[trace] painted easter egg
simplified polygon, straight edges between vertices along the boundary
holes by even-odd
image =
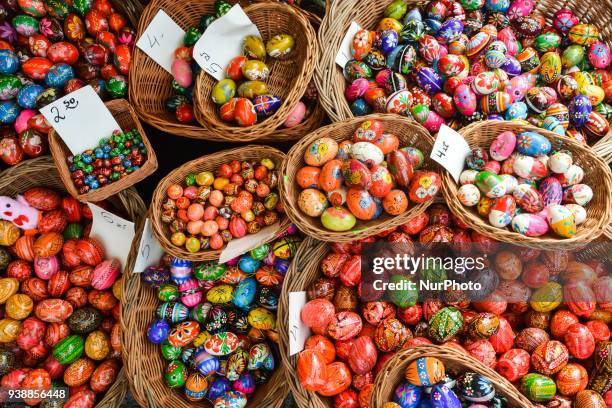
[[[431,338],[440,343],[446,342],[452,337],[461,329],[463,322],[463,318],[460,311],[454,307],[446,307],[441,309],[433,315],[429,322],[429,334]]]
[[[282,101],[279,97],[272,95],[257,95],[253,100],[253,104],[256,112],[259,117],[268,117],[274,113],[281,107]]]
[[[437,194],[441,185],[441,179],[439,174],[437,172],[420,170],[415,172],[408,188],[408,192],[410,200],[415,203],[424,203],[434,198]]]
[[[551,204],[560,204],[562,200],[562,188],[561,184],[557,178],[552,177],[548,177],[540,183],[539,190],[542,195],[543,202],[544,208]]]
[[[589,46],[588,52],[587,54],[589,61],[594,68],[601,69],[606,69],[610,64],[611,58],[611,54],[610,49],[604,42],[598,41]]]
[[[335,157],[338,151],[338,145],[336,141],[330,138],[325,137],[316,140],[308,146],[304,153],[304,161],[309,165],[319,167],[331,160]]]
[[[476,175],[475,182],[476,186],[489,198],[497,198],[503,196],[506,192],[506,186],[502,178],[496,174],[491,172],[485,171],[481,171]]]
[[[484,113],[489,114],[501,113],[505,111],[511,104],[511,100],[510,95],[506,92],[501,92],[497,91],[482,97],[480,103],[481,108]]]
[[[273,58],[280,58],[285,57],[290,54],[293,50],[295,46],[295,41],[292,35],[286,34],[280,34],[276,35],[267,41],[266,46],[266,51],[269,56]]]
[[[73,333],[82,334],[87,334],[99,327],[102,322],[102,315],[98,310],[90,307],[84,307],[75,310],[68,318],[66,322]]]
[[[362,78],[369,79],[373,77],[373,72],[371,68],[364,62],[352,59],[348,61],[345,65],[344,69],[344,73],[345,77],[349,79],[349,81],[353,81],[357,79]]]
[[[592,105],[588,97],[584,95],[575,95],[569,104],[569,119],[571,124],[575,127],[579,128],[586,125],[589,116],[592,110]]]
[[[257,113],[253,104],[250,99],[244,98],[237,98],[234,110],[235,120],[238,125],[242,127],[246,127],[251,126],[257,121]],[[264,94],[267,92],[261,92]]]
[[[470,57],[477,54],[481,51],[485,49],[485,47],[490,43],[491,37],[487,32],[479,32],[470,39],[467,44],[466,53],[467,56]]]
[[[546,177],[548,173],[548,170],[545,163],[538,159],[531,156],[521,155],[517,155],[515,159],[513,164],[512,169],[516,175],[525,179],[532,180],[537,180]]]
[[[349,187],[356,187],[366,189],[370,187],[371,183],[371,176],[370,172],[368,168],[365,164],[358,160],[354,159],[350,159],[343,162],[342,167],[342,173],[344,180],[345,185]],[[393,170],[393,167],[390,169]]]
[[[202,374],[206,376],[211,374],[215,372],[219,369],[219,359],[215,356],[211,355],[205,351],[201,351],[194,357],[193,362],[196,367]]]
[[[579,225],[586,221],[587,215],[586,209],[582,206],[578,204],[565,204],[565,207],[569,209],[572,213],[574,216],[575,221],[576,225]]]
[[[353,144],[351,151],[351,157],[365,163],[371,160],[376,164],[380,164],[384,159],[384,155],[378,146],[368,142],[358,142]]]
[[[498,89],[500,85],[499,80],[493,72],[489,71],[485,71],[478,74],[474,79],[471,84],[473,90],[479,95],[486,95],[490,94],[494,92]]]
[[[387,55],[393,51],[397,46],[399,41],[399,37],[398,32],[392,29],[387,29],[379,33],[376,37],[375,44],[380,50],[383,54]]]
[[[372,197],[367,191],[356,188],[350,188],[348,191],[346,200],[348,208],[357,219],[364,220],[372,220],[376,214],[377,207]]]
[[[512,229],[516,232],[523,235],[530,237],[536,237],[544,235],[548,232],[548,223],[543,218],[533,214],[523,213],[517,215],[513,217],[511,224]]]
[[[563,203],[567,203],[576,204],[583,206],[587,205],[593,197],[593,192],[590,186],[583,184],[576,184],[569,187],[564,191],[563,196]]]
[[[543,199],[542,195],[536,188],[529,184],[519,184],[514,191],[513,195],[516,200],[516,202],[521,208],[530,213],[537,213],[541,211],[544,207]]]
[[[462,204],[469,207],[475,206],[479,201],[481,196],[480,191],[475,185],[471,184],[464,184],[459,188],[457,197]]]
[[[585,128],[588,133],[596,137],[602,137],[606,135],[609,131],[610,127],[608,120],[601,114],[593,109],[589,114]],[[597,108],[600,104],[596,105]]]
[[[472,372],[467,372],[458,378],[456,386],[462,397],[469,401],[476,402],[484,402],[492,400],[495,395],[495,388],[492,382],[485,376]]]
[[[477,96],[468,85],[463,84],[456,87],[454,92],[453,99],[458,110],[462,115],[469,116],[475,112],[478,105]]]
[[[84,350],[84,341],[82,337],[78,335],[69,335],[57,343],[53,348],[52,355],[59,363],[64,365],[69,364],[76,360],[83,354]]]
[[[46,299],[36,304],[35,313],[40,320],[51,323],[54,322],[59,323],[67,319],[73,313],[73,308],[70,303],[61,299]]]
[[[565,238],[570,238],[576,234],[576,223],[573,215],[571,211],[562,205],[551,205],[547,207],[547,220],[552,230],[558,235]]]
[[[510,223],[516,212],[516,203],[514,197],[510,195],[504,195],[504,196],[497,198],[494,202],[489,213],[488,218],[491,225],[498,227],[505,227]]]
[[[516,135],[510,131],[506,131],[499,134],[492,142],[489,150],[490,156],[493,160],[502,161],[508,158],[513,152],[516,145],[517,140]]]
[[[298,197],[298,205],[301,210],[308,215],[312,217],[316,217],[320,216],[323,212],[329,205],[329,203],[326,197],[320,190],[310,188],[302,191]]]
[[[264,81],[268,78],[270,74],[270,70],[268,66],[262,61],[254,60],[247,60],[242,64],[241,69],[243,75],[247,80],[256,81]]]
[[[410,111],[408,110],[412,105],[412,95],[409,91],[404,89],[396,92],[389,96],[387,100],[386,106],[386,110],[388,113],[405,114]]]
[[[444,384],[436,384],[431,388],[430,406],[433,408],[441,408],[445,407],[452,408],[458,408],[462,406],[459,399],[453,390]]]
[[[555,13],[553,17],[553,26],[563,33],[567,33],[573,26],[579,23],[579,21],[572,11],[566,8],[562,8]]]
[[[420,405],[421,397],[423,392],[421,387],[402,381],[395,389],[393,395],[393,401],[403,408],[416,408]]]
[[[505,112],[504,116],[506,120],[527,119],[528,113],[528,109],[527,105],[523,102],[513,102]]]
[[[239,344],[239,339],[234,333],[230,332],[220,332],[211,335],[204,343],[204,348],[209,354],[217,356],[221,356],[228,355],[232,353],[238,348]]]
[[[173,360],[167,366],[164,374],[164,378],[168,387],[171,388],[176,388],[181,387],[185,384],[188,373],[187,368],[183,362],[179,360]]]
[[[438,382],[444,378],[445,374],[445,367],[442,361],[434,357],[422,357],[411,362],[406,369],[405,376],[409,383],[418,386],[430,386]]]
[[[568,36],[569,40],[573,43],[581,45],[590,45],[594,43],[598,40],[599,36],[599,32],[598,28],[594,25],[590,24],[577,24],[569,29]]]

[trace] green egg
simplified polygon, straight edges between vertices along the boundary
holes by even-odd
[[[321,216],[321,222],[324,227],[329,230],[338,232],[351,230],[355,226],[356,222],[356,217],[345,208],[343,207],[330,207],[325,209]]]
[[[158,292],[158,297],[161,301],[166,302],[173,301],[177,299],[179,295],[179,292],[177,286],[172,284],[166,283],[168,284],[163,284],[159,287]]]
[[[22,84],[19,78],[15,75],[0,75],[0,100],[9,100],[15,98],[19,92],[22,87]]]
[[[431,338],[440,343],[447,341],[457,333],[458,333],[463,324],[463,317],[460,311],[454,307],[445,307],[437,312],[429,321],[429,334]]]
[[[543,375],[533,373],[529,373],[521,379],[520,389],[531,401],[540,402],[547,401],[553,398],[556,393],[556,384],[552,379]]]
[[[387,293],[389,300],[397,306],[403,308],[414,306],[418,299],[418,290],[416,287],[408,277],[400,275],[394,275],[389,278],[389,283],[394,285],[394,287],[389,287]]]
[[[202,33],[198,28],[194,27],[190,27],[186,32],[184,37],[183,42],[185,46],[190,47],[194,45],[199,40],[202,35]]]
[[[167,360],[175,360],[179,358],[181,354],[182,350],[182,348],[173,346],[167,341],[169,340],[165,340],[161,345],[161,350],[163,358]]]
[[[407,10],[407,5],[404,0],[394,0],[387,6],[384,12],[384,16],[388,18],[393,18],[399,20],[406,14]]]
[[[215,15],[217,18],[221,17],[227,13],[228,12],[229,12],[232,7],[233,6],[229,3],[223,0],[216,0],[214,4]]]
[[[291,53],[294,48],[295,44],[295,40],[291,35],[285,34],[281,34],[273,37],[267,42],[266,47],[266,51],[269,56],[273,58],[277,58],[284,57]]]
[[[73,8],[80,16],[84,17],[87,12],[91,9],[92,5],[92,1],[90,0],[74,0],[73,3]]]
[[[236,92],[236,86],[235,82],[231,79],[223,79],[216,84],[213,88],[211,95],[213,102],[218,105],[222,105],[228,102],[235,96]]]
[[[261,81],[244,81],[238,88],[238,95],[245,98],[252,99],[260,95],[264,95],[269,93],[269,91],[266,83]]]
[[[560,46],[561,38],[557,33],[551,31],[549,32],[543,33],[535,37],[534,46],[538,52],[543,53],[550,51],[554,51],[556,49]]]
[[[475,182],[476,185],[482,192],[486,194],[492,191],[498,186],[503,184],[503,179],[498,175],[492,172],[485,171],[481,171],[476,175]]]
[[[187,369],[184,363],[179,360],[174,360],[169,363],[166,369],[164,376],[167,384],[170,388],[176,388],[181,387],[185,384],[187,375]]]
[[[243,42],[243,54],[249,58],[254,59],[265,60],[266,56],[266,48],[260,36],[254,36],[250,35],[245,38]]]
[[[567,69],[577,65],[584,59],[584,48],[580,45],[573,44],[567,47],[563,52],[561,59],[562,64],[563,68]]]

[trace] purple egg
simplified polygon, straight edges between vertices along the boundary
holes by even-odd
[[[241,375],[238,379],[233,382],[232,387],[235,391],[241,392],[245,394],[250,394],[254,392],[256,386],[254,377],[251,373],[247,373]]]
[[[422,393],[422,389],[417,386],[404,381],[395,389],[394,394],[393,401],[400,405],[403,408],[414,408],[418,407],[421,399]]]
[[[158,287],[163,284],[169,282],[170,278],[170,273],[166,268],[159,266],[150,266],[145,269],[142,276],[144,283],[154,287]]]
[[[416,77],[417,82],[419,86],[427,92],[433,94],[442,91],[442,80],[440,76],[435,72],[433,68],[427,67],[423,67],[418,70]]]
[[[437,384],[432,387],[430,402],[432,408],[461,408],[461,403],[459,399],[453,390],[449,389],[446,385]]]
[[[379,33],[376,40],[376,46],[381,50],[383,54],[388,55],[398,44],[399,40],[399,36],[396,31],[391,29],[387,29]]]
[[[515,76],[520,74],[521,72],[521,67],[520,63],[515,57],[506,55],[507,58],[503,65],[502,63],[501,69],[506,72],[509,76]]]
[[[154,320],[150,325],[147,331],[147,336],[150,342],[156,344],[160,344],[167,339],[170,329],[169,323],[164,320]]]
[[[213,401],[226,392],[231,390],[231,386],[230,381],[226,378],[221,376],[217,376],[215,380],[212,383],[209,390],[208,398]]]
[[[504,120],[503,116],[499,114],[491,114],[487,116],[487,120]]]
[[[256,112],[259,117],[266,117],[271,115],[279,109],[282,103],[281,98],[274,95],[258,95],[253,100],[253,104]]]
[[[553,177],[548,177],[542,181],[539,187],[539,191],[542,195],[544,207],[553,204],[561,204],[563,192],[561,183],[557,178]]]
[[[569,118],[570,122],[573,126],[578,128],[584,126],[587,122],[590,114],[592,110],[592,106],[590,101],[588,97],[584,95],[576,95],[569,104]]]
[[[440,28],[437,33],[438,36],[444,39],[447,43],[452,41],[456,39],[460,36],[463,31],[464,25],[462,21],[458,19],[454,18],[450,18],[443,22]]]

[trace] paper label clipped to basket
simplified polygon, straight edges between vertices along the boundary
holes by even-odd
[[[269,241],[275,238],[278,233],[279,224],[278,222],[274,224],[261,229],[258,233],[248,235],[242,238],[231,240],[225,248],[220,254],[219,263],[224,263],[245,253],[260,246]]]
[[[458,182],[460,175],[464,168],[465,160],[472,151],[463,136],[446,125],[442,125],[437,135],[430,157],[432,159],[441,165],[449,172],[456,182]]]
[[[174,52],[178,47],[182,46],[185,32],[165,11],[159,10],[138,40],[136,46],[144,52],[163,68],[170,73],[173,60]]]
[[[92,226],[90,236],[99,240],[105,248],[106,254],[106,259],[116,259],[120,261],[122,268],[126,267],[128,257],[133,239],[135,235],[134,223],[126,220],[92,203],[87,203],[91,210],[93,218]]]
[[[342,68],[344,68],[347,62],[352,59],[351,46],[352,41],[355,35],[362,28],[359,24],[354,21],[352,21],[343,39],[339,50],[336,56],[335,62]]]
[[[242,55],[242,44],[245,37],[249,35],[261,36],[259,31],[240,6],[236,3],[225,15],[211,23],[204,33],[194,46],[193,53],[193,57],[203,70],[219,81],[225,79],[225,69],[229,62],[237,56]]]
[[[133,268],[134,273],[141,273],[148,267],[156,264],[164,254],[164,250],[163,249],[154,235],[151,226],[150,218],[146,218],[139,245],[138,254]]]
[[[109,137],[116,130],[122,129],[97,93],[88,85],[64,96],[40,109],[40,111],[62,139],[73,154],[78,154],[99,144],[100,139]]]
[[[290,356],[295,354],[303,350],[306,339],[310,336],[311,333],[309,328],[302,322],[300,315],[302,309],[307,302],[307,295],[305,291],[298,292],[289,292],[288,334],[289,342],[289,348]]]

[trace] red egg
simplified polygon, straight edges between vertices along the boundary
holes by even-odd
[[[103,31],[108,31],[109,27],[108,21],[102,13],[95,9],[90,9],[85,16],[85,22],[86,28],[88,33],[94,37],[99,33]]]
[[[327,328],[327,333],[333,338],[337,340],[346,340],[354,337],[362,330],[362,321],[359,315],[350,311],[342,311],[344,312],[337,313],[330,322]]]
[[[49,279],[47,287],[49,295],[55,297],[59,297],[63,296],[66,291],[70,288],[71,284],[69,280],[69,276],[68,272],[62,271],[58,271]]]
[[[354,341],[348,356],[348,361],[351,368],[356,374],[364,374],[372,370],[376,364],[378,353],[375,345],[371,337],[361,336]]]
[[[504,353],[511,349],[514,343],[514,333],[511,326],[507,319],[503,317],[499,317],[499,325],[498,329],[489,339],[489,341],[492,345],[496,353]]]
[[[47,58],[55,64],[60,63],[65,63],[71,65],[75,64],[79,58],[79,54],[78,50],[72,43],[64,41],[60,41],[51,45],[48,50],[47,54]]]
[[[585,324],[593,336],[596,342],[602,342],[610,340],[610,329],[606,323],[602,321],[598,320],[593,320],[585,323]]]
[[[504,353],[500,358],[495,367],[496,370],[509,381],[514,382],[526,375],[529,371],[530,363],[530,356],[527,351],[520,349],[511,349]]]
[[[119,367],[116,361],[112,359],[105,361],[96,368],[93,373],[91,377],[90,383],[91,389],[95,392],[99,393],[106,392],[110,387],[114,383],[119,371]]]
[[[28,39],[28,46],[30,51],[34,56],[41,57],[46,57],[48,50],[52,43],[48,38],[41,34],[36,33],[31,35]]]
[[[593,335],[586,326],[579,323],[575,323],[567,328],[564,338],[567,348],[572,356],[578,359],[585,359],[591,356],[595,349],[595,341]]]
[[[24,152],[19,143],[16,137],[5,137],[0,140],[0,159],[5,163],[10,166],[14,165],[22,161]]]
[[[311,335],[306,341],[304,345],[304,349],[310,349],[318,351],[323,355],[325,360],[326,364],[331,364],[334,360],[335,362],[336,352],[334,345],[327,337],[320,335]]]
[[[334,396],[348,389],[351,384],[352,380],[351,372],[344,362],[335,362],[330,364],[326,368],[326,374],[324,385],[317,392],[323,396]]]
[[[45,333],[45,323],[35,317],[28,317],[20,325],[16,340],[17,345],[23,350],[29,350],[41,342]]]
[[[35,277],[25,279],[21,284],[21,292],[31,297],[35,301],[40,301],[49,297],[47,290],[47,283],[43,280],[39,278]]]
[[[561,394],[567,396],[573,396],[586,388],[589,380],[587,371],[582,365],[574,363],[570,363],[565,366],[557,373],[556,378],[557,391]]]
[[[495,350],[492,345],[488,340],[479,340],[465,345],[465,348],[471,356],[475,358],[485,365],[491,368],[495,366],[496,360],[496,355]]]
[[[226,70],[226,76],[231,79],[235,81],[239,81],[243,77],[242,71],[242,67],[248,59],[246,56],[239,56],[232,59],[228,64]]]
[[[300,313],[302,321],[310,328],[325,328],[331,322],[334,317],[334,311],[335,313],[334,305],[329,301],[325,299],[313,299],[305,304]]]
[[[21,67],[21,71],[28,77],[34,80],[42,81],[53,65],[53,62],[46,58],[42,57],[32,57],[22,63]]]
[[[402,231],[410,235],[415,235],[422,231],[426,227],[429,222],[429,215],[425,212],[424,212],[412,218],[406,223],[401,225],[400,228]]]
[[[579,323],[579,320],[577,316],[571,312],[567,310],[560,310],[556,311],[551,320],[550,328],[552,336],[557,339],[563,339],[567,332],[568,328],[574,324]]]
[[[50,389],[51,383],[51,379],[49,374],[46,370],[39,368],[29,371],[24,378],[19,386],[25,389],[47,390]],[[29,405],[34,405],[42,400],[42,398],[23,399]]]
[[[351,389],[348,389],[335,396],[334,401],[334,408],[359,408],[358,403],[358,393]]]
[[[243,98],[237,98],[234,111],[235,119],[237,124],[242,127],[246,127],[251,126],[256,123],[257,119],[257,115],[253,103],[249,99]]]
[[[46,329],[44,336],[44,341],[47,346],[51,347],[55,346],[58,342],[69,335],[70,331],[69,326],[65,323],[60,323],[55,322],[47,324]]]
[[[117,45],[113,55],[115,67],[119,70],[119,72],[125,75],[129,74],[129,68],[132,61],[132,57],[131,50],[129,46],[124,44]]]
[[[568,348],[561,342],[554,340],[549,340],[536,347],[531,357],[532,364],[535,370],[545,375],[549,375],[554,374],[561,370],[567,363],[568,359]]]
[[[318,351],[310,349],[311,350],[304,350],[298,354],[296,372],[298,379],[303,388],[310,391],[317,391],[323,388],[327,379],[327,367],[324,356]]]
[[[105,256],[105,252],[103,247],[99,241],[93,238],[83,238],[78,240],[76,248],[78,256],[80,257],[81,261],[88,265],[95,266],[101,262]]]

